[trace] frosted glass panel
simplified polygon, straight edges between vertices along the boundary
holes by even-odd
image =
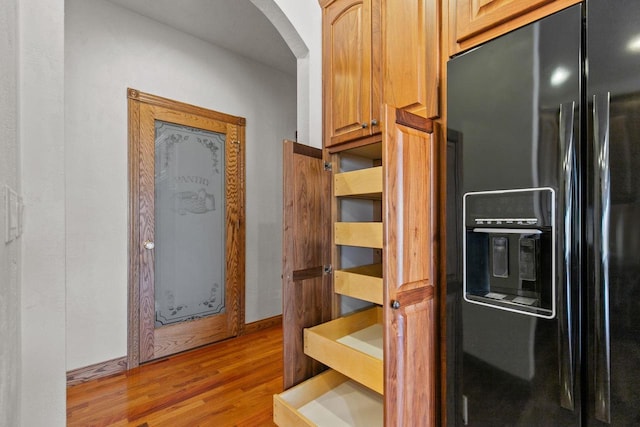
[[[225,135],[160,121],[155,121],[155,323],[156,327],[218,314],[225,311],[225,148]]]

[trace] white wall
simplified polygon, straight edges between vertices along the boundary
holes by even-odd
[[[18,45],[19,52],[18,107],[21,189],[25,201],[24,232],[21,238],[21,405],[21,426],[60,426],[65,424],[65,384],[65,239],[64,206],[65,200],[64,161],[65,144],[64,123],[64,5],[63,1],[38,0],[19,0],[18,5]]]
[[[7,208],[5,204],[5,184],[18,192],[19,188],[17,121],[17,54],[16,41],[17,35],[16,18],[17,0],[7,0],[0,9],[0,72],[0,282],[0,405],[0,426],[19,426],[20,366],[20,293],[18,272],[20,267],[19,246],[21,240],[14,240],[5,245],[5,225]]]
[[[10,355],[0,373],[2,379],[0,411],[11,421],[8,425],[32,426],[36,425],[65,426],[65,345],[66,341],[64,308],[65,298],[65,208],[62,202],[65,197],[64,172],[65,135],[62,127],[64,109],[64,0],[8,0],[3,3],[0,21],[0,53],[3,58],[0,76],[0,107],[3,144],[0,149],[0,166],[9,174],[1,178],[10,181],[18,174],[16,186],[25,198],[25,227],[15,268],[21,295],[17,296],[2,288],[0,296],[15,307],[20,303],[20,312],[7,312],[7,323],[20,322],[21,338],[15,338],[15,326],[5,327],[1,324],[2,338],[20,344],[20,350],[9,350]],[[298,89],[298,93],[308,93],[298,100],[298,127],[306,129],[307,137],[302,132],[299,139],[321,147],[321,59],[320,10],[316,0],[273,0],[278,4],[309,49],[308,56],[298,60]],[[18,103],[10,98],[14,90],[12,72],[15,68],[11,63],[17,50],[19,56],[17,89]],[[18,142],[13,149],[14,131],[11,127],[14,118],[18,119]],[[6,393],[3,387],[17,387],[20,397]],[[3,253],[0,257],[0,263],[17,257]],[[14,357],[19,355],[22,361],[16,363]],[[18,32],[17,39],[12,36],[13,30]],[[19,7],[18,16],[13,12]]]
[[[68,0],[66,4],[65,47],[65,95],[67,218],[67,369],[74,369],[126,355],[127,323],[127,190],[127,87],[246,118],[247,221],[246,226],[246,322],[281,314],[281,253],[272,249],[281,246],[282,169],[281,164],[281,140],[294,137],[296,122],[296,78],[241,57],[102,0]]]
[[[317,0],[252,0],[252,2],[262,8],[265,3],[275,2],[295,29],[308,50],[308,56],[298,58],[298,141],[318,148],[322,148],[322,37],[321,33],[322,25],[322,16],[321,9]],[[293,38],[281,31],[285,40]],[[276,29],[280,26],[275,21]]]

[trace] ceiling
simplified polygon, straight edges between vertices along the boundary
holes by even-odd
[[[291,75],[296,75],[296,58],[278,31],[262,12],[249,0],[108,0],[113,3],[206,41],[284,72]]]

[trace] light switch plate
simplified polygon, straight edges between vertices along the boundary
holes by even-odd
[[[6,225],[5,230],[5,243],[8,243],[14,240],[19,236],[20,230],[20,199],[17,193],[8,186],[5,185],[5,221]]]

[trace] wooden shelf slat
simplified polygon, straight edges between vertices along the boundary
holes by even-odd
[[[337,197],[361,197],[379,200],[382,198],[382,166],[377,166],[353,171],[338,173],[334,174],[334,195]]]
[[[383,301],[383,293],[382,264],[374,264],[341,270],[335,270],[334,275],[334,288],[337,293],[377,304],[382,305]]]
[[[343,245],[364,247],[381,249],[383,246],[383,224],[380,222],[336,222],[334,225],[334,243],[337,245]]]

